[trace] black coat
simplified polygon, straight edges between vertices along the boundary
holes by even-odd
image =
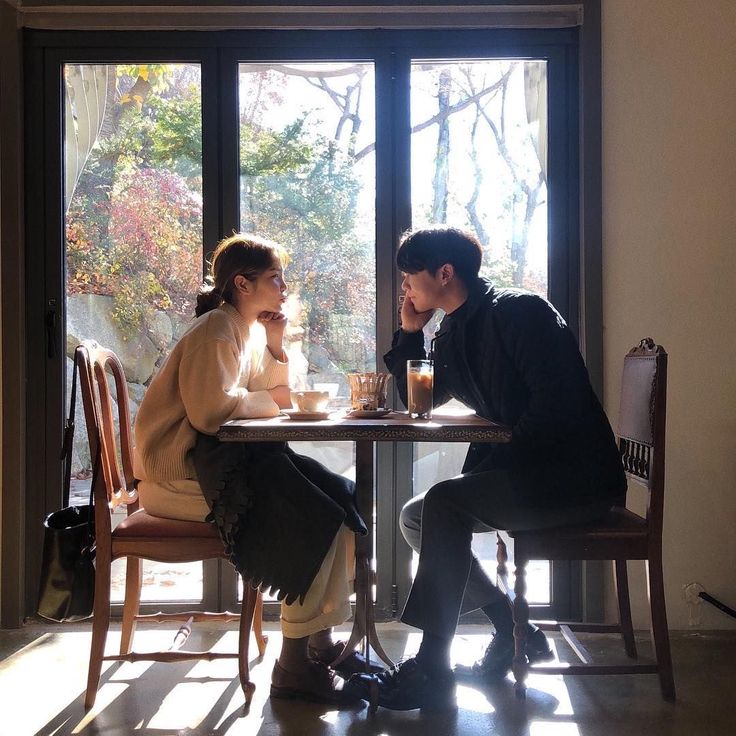
[[[453,313],[445,316],[433,341],[435,368],[434,405],[439,406],[454,397],[483,416],[513,428],[510,444],[475,443],[470,446],[462,472],[477,472],[494,468],[508,468],[521,502],[534,507],[564,507],[622,498],[627,484],[611,427],[592,387],[575,339],[563,319],[550,303],[538,296],[517,290],[496,289],[481,278],[470,290],[467,301]],[[393,348],[383,358],[394,377],[402,399],[406,404],[406,360],[425,357],[423,332],[407,333],[400,330],[394,335]]]

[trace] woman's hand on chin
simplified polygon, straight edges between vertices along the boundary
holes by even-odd
[[[267,346],[269,350],[275,359],[281,361],[286,361],[286,355],[283,349],[283,337],[286,325],[288,320],[282,312],[273,312],[263,311],[258,316],[258,322],[264,326],[266,334]]]
[[[283,312],[275,312],[263,311],[258,315],[257,319],[265,328],[267,335],[274,333],[283,334],[288,320]]]

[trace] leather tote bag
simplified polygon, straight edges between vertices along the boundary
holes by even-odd
[[[76,385],[78,369],[75,355],[69,415],[66,423],[61,458],[65,463],[63,485],[63,508],[49,514],[44,521],[44,538],[40,585],[37,612],[43,618],[58,622],[72,622],[91,617],[93,610],[95,574],[95,542],[93,494],[99,466],[99,442],[93,470],[93,475],[88,505],[69,506],[70,481],[76,396]]]

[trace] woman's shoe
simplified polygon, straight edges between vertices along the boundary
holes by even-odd
[[[511,671],[515,649],[515,644],[513,636],[502,637],[495,635],[486,649],[482,658],[471,666],[458,664],[454,669],[455,675],[459,678],[487,682],[493,682],[504,678]],[[554,655],[543,632],[536,627],[530,627],[526,640],[526,654],[530,664],[551,660]]]
[[[457,707],[455,679],[451,671],[440,675],[427,672],[414,657],[404,661],[395,666],[376,675],[362,674],[355,674],[345,683],[345,691],[379,706],[394,710],[406,710],[421,709],[429,711],[438,711],[453,710]]]
[[[276,698],[314,702],[332,705],[348,705],[356,702],[359,698],[343,691],[344,681],[335,675],[331,669],[322,663],[310,661],[306,671],[299,673],[290,672],[282,668],[277,659],[272,672],[270,696]]]
[[[338,674],[347,679],[352,675],[358,673],[363,673],[376,674],[383,671],[383,667],[375,663],[370,663],[366,669],[366,658],[359,651],[352,650],[343,661],[333,668]],[[319,649],[309,646],[308,653],[310,658],[318,662],[331,666],[332,662],[344,652],[345,642],[338,641],[328,648],[324,649]]]

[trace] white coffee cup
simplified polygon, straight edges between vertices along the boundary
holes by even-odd
[[[300,390],[298,391],[291,391],[291,399],[292,405],[302,412],[320,412],[325,411],[330,399],[329,391],[313,390]]]

